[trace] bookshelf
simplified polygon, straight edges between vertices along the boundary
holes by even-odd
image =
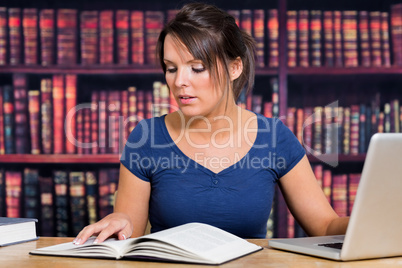
[[[252,98],[243,100],[246,107],[262,113],[266,113],[264,104],[269,103],[273,107],[277,105],[278,110],[269,113],[280,117],[288,124],[292,124],[292,130],[297,134],[297,120],[296,111],[308,107],[323,107],[337,100],[340,106],[349,107],[366,103],[368,108],[377,95],[382,95],[376,104],[383,113],[393,100],[401,100],[402,66],[398,60],[402,53],[398,54],[391,27],[391,6],[402,2],[390,0],[381,1],[343,0],[334,2],[286,0],[266,2],[251,0],[240,3],[235,3],[225,0],[218,0],[213,2],[222,9],[239,11],[241,20],[243,10],[251,11],[253,17],[255,9],[265,11],[264,28],[264,66],[260,65],[256,70],[256,82],[253,94],[259,97],[256,102],[260,107],[255,109]],[[104,11],[113,11],[116,16],[117,10],[162,12],[166,20],[169,11],[178,8],[185,2],[169,2],[158,0],[151,0],[146,2],[122,0],[111,2],[106,0],[90,1],[80,1],[76,0],[51,2],[44,0],[34,1],[16,0],[11,4],[0,0],[0,7],[5,7],[7,12],[12,8],[21,8],[20,17],[24,9],[36,7],[38,16],[36,57],[32,52],[35,48],[24,50],[24,42],[28,43],[29,39],[24,39],[24,26],[20,24],[19,62],[12,63],[8,25],[2,26],[6,31],[7,46],[3,48],[0,41],[0,49],[6,49],[7,54],[0,55],[0,87],[13,84],[17,75],[27,76],[26,88],[30,90],[40,90],[42,81],[48,78],[53,82],[59,77],[66,83],[67,76],[73,76],[76,81],[76,104],[90,104],[94,96],[106,92],[118,91],[130,95],[128,88],[133,87],[145,94],[152,92],[155,80],[164,83],[163,74],[159,66],[147,62],[140,64],[134,62],[132,47],[119,47],[119,38],[116,23],[113,34],[103,32],[110,37],[104,42],[113,42],[112,61],[101,60],[100,43],[97,44],[96,52],[91,52],[90,30],[83,35],[84,29],[79,22],[83,21],[82,15],[84,11],[97,11],[97,17]],[[343,46],[352,45],[355,49],[350,60],[356,66],[327,66],[324,30],[324,11],[340,11],[345,17],[351,9],[358,19],[362,11],[367,11],[367,16],[376,16],[375,12],[388,13],[388,35],[389,63],[384,59],[380,65],[374,63],[363,67],[361,40],[358,34],[354,43],[342,43]],[[0,187],[0,193],[6,194],[6,186],[5,177],[9,167],[19,170],[22,177],[25,169],[43,172],[46,179],[64,171],[63,185],[68,185],[69,173],[73,173],[72,179],[77,190],[82,192],[85,187],[86,173],[91,172],[97,174],[100,169],[105,168],[102,174],[113,174],[115,180],[119,159],[119,150],[112,151],[110,147],[102,152],[89,150],[80,152],[76,147],[69,155],[66,151],[35,154],[26,153],[0,154],[0,173],[3,183]],[[39,11],[45,9],[75,9],[77,22],[75,32],[76,43],[74,61],[63,64],[57,64],[57,34],[61,31],[54,20],[53,60],[51,64],[45,65],[40,55],[43,44],[39,41],[40,36]],[[289,11],[295,11],[297,16],[308,13],[307,22],[311,23],[312,17],[316,10],[321,11],[321,40],[319,44],[321,63],[317,65],[317,58],[313,61],[313,44],[310,39],[313,28],[306,28],[311,31],[307,36],[308,48],[307,67],[306,58],[300,59],[300,31],[296,38],[296,56],[294,65],[289,64],[289,45],[292,41],[289,37]],[[340,150],[336,157],[334,152],[323,152],[317,155],[308,155],[316,174],[323,180],[325,176],[320,176],[319,169],[330,178],[337,175],[360,173],[365,157],[365,150],[363,148],[353,152]],[[275,225],[271,234],[278,237],[303,235],[288,215],[279,196],[274,209]],[[269,35],[275,24],[269,24],[269,10],[277,10],[277,41],[278,55],[275,64],[270,64],[272,44]],[[112,202],[112,194],[116,182],[112,181],[109,186],[102,186],[103,192],[99,190],[98,205],[110,206]],[[30,55],[37,58],[37,63],[24,62],[24,55]],[[4,197],[0,202],[0,213],[6,214],[6,205]],[[120,62],[119,53],[124,49],[128,50],[126,58]],[[96,57],[95,63],[90,64],[91,57],[82,54],[83,50]],[[159,101],[158,93],[150,97],[155,103]],[[77,134],[84,135],[84,122],[81,129],[77,128]],[[338,164],[334,167],[327,164],[335,158]],[[101,175],[99,171],[97,184],[101,189]],[[76,121],[86,122],[84,113]],[[322,149],[325,144],[323,133],[320,139]],[[86,48],[81,47],[82,40],[87,40]],[[131,24],[125,34],[131,34]],[[27,209],[21,204],[21,213]],[[150,104],[148,100],[141,105],[146,106]],[[294,121],[286,121],[291,117],[295,117]],[[365,144],[370,135],[366,134]],[[89,170],[85,170],[85,165],[90,166]],[[53,187],[53,197],[57,198]],[[92,210],[87,215],[97,213]],[[130,38],[128,44],[135,42]],[[146,45],[143,52],[146,57]],[[102,24],[98,20],[98,28]],[[9,14],[2,18],[8,19]],[[97,36],[101,35],[100,28]],[[381,43],[382,48],[387,46]]]

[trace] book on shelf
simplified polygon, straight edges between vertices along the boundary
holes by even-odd
[[[386,67],[390,67],[391,65],[391,53],[390,48],[389,27],[389,13],[387,12],[381,12],[381,44],[382,62],[382,66]]]
[[[26,74],[15,73],[13,76],[14,100],[14,111],[15,123],[14,127],[15,139],[15,152],[18,154],[23,154],[28,153],[29,146],[29,142],[28,138],[29,136],[28,123],[28,98],[27,100],[28,90],[27,85],[28,83]]]
[[[75,115],[77,108],[77,76],[73,74],[66,74],[65,77],[65,95],[63,99],[65,103],[65,120],[63,120],[63,126],[61,127],[66,129],[67,136],[65,142],[65,153],[70,154],[74,154],[76,151],[76,145],[73,138],[76,134],[76,121]]]
[[[124,65],[128,64],[129,62],[129,44],[130,32],[129,34],[130,27],[129,22],[130,14],[129,10],[117,10],[116,13],[116,17],[115,24],[116,34],[117,64]]]
[[[130,11],[130,22],[131,28],[130,26],[131,36],[131,62],[134,64],[145,64],[144,52],[145,54],[145,28],[144,11],[136,10]]]
[[[29,118],[31,149],[30,153],[33,154],[40,154],[41,150],[40,143],[41,139],[40,138],[40,117],[41,119],[40,110],[40,91],[38,90],[31,90],[29,91],[28,92],[28,98]]]
[[[342,12],[338,10],[334,10],[336,11],[333,11],[333,20],[334,40],[334,66],[337,67],[343,67],[344,65],[343,45],[342,41],[343,37],[342,32]]]
[[[85,173],[81,171],[74,171],[69,173],[69,178],[70,204],[71,208],[70,212],[70,216],[72,220],[72,231],[75,236],[87,225],[87,216],[86,209],[87,211],[85,184]]]
[[[160,11],[152,11],[148,10],[144,12],[144,21],[145,19],[144,25],[145,29],[144,33],[145,39],[145,64],[155,65],[157,64],[156,53],[156,46],[159,35],[163,28],[164,24],[165,17],[164,12]]]
[[[21,217],[22,191],[22,175],[20,171],[7,170],[4,174],[5,185],[6,187],[5,191],[6,203],[6,217],[16,218]]]
[[[23,10],[22,25],[23,29],[24,59],[24,64],[29,65],[37,65],[38,63],[38,10],[35,8],[24,8]]]
[[[220,229],[206,224],[198,223],[189,223],[137,238],[130,238],[125,240],[109,239],[102,243],[93,244],[94,238],[90,238],[87,242],[82,245],[75,245],[71,242],[34,250],[29,254],[60,256],[81,257],[97,258],[154,260],[176,262],[207,264],[211,264],[218,265],[257,251],[262,250],[262,247],[256,245]],[[91,248],[91,253],[86,249]]]
[[[298,26],[297,15],[297,11],[293,10],[288,10],[287,13],[286,28],[287,26],[287,63],[288,67],[296,67],[298,62],[297,60],[298,54],[297,55],[298,42],[297,44],[298,36],[297,32]]]
[[[309,67],[310,65],[309,56],[310,58],[310,50],[309,52],[310,44],[309,46],[310,36],[309,32],[310,30],[310,16],[309,18],[310,12],[307,10],[300,10],[296,13],[298,13],[297,24],[297,42],[298,54],[297,52],[298,58],[298,65],[302,67]]]
[[[103,10],[99,12],[99,27],[100,25],[99,32],[99,64],[114,64],[114,54],[113,56],[114,48],[114,14],[113,10]]]
[[[319,10],[312,10],[310,14],[311,18],[310,29],[311,53],[311,66],[316,67],[318,67],[322,66],[322,44],[321,46],[322,38],[322,12]]]
[[[268,16],[267,20],[268,42],[267,47],[268,45],[268,66],[271,67],[278,67],[279,65],[279,31],[278,10],[276,9],[269,9],[267,12],[267,16]]]
[[[70,209],[69,193],[68,182],[68,172],[63,170],[57,170],[53,172],[54,190],[54,197],[55,219],[55,233],[57,237],[66,237],[70,235],[69,221],[70,217],[69,213]]]
[[[98,11],[94,10],[89,11],[82,11],[80,14],[80,37],[81,43],[80,41],[81,51],[81,65],[90,65],[97,64],[99,61],[98,53],[99,37],[99,25],[98,27],[99,20],[98,16]]]
[[[398,4],[391,5],[390,18],[390,28],[392,45],[393,63],[394,65],[398,66],[402,66],[402,50],[400,49],[402,46],[402,30],[401,32],[402,25],[402,3],[398,3]]]
[[[3,100],[3,88],[4,87],[0,86],[0,154],[5,154],[5,143],[4,139],[5,135],[4,122],[4,116],[3,105],[4,107]]]
[[[6,215],[6,194],[5,185],[6,187],[4,180],[4,171],[1,167],[0,170],[0,217]]]
[[[57,64],[62,65],[72,65],[77,64],[77,31],[78,33],[77,24],[77,9],[68,9],[62,8],[57,10]]]
[[[14,94],[12,86],[6,84],[3,88],[3,111],[4,133],[4,150],[5,154],[11,154],[15,153],[15,134],[14,129],[15,125],[14,118]]]
[[[24,179],[23,186],[24,191],[23,195],[24,199],[23,205],[24,203],[24,209],[23,218],[34,218],[39,219],[39,213],[40,205],[38,195],[39,197],[39,170],[30,168],[24,168],[23,175],[23,181]]]
[[[40,89],[40,113],[41,117],[40,123],[41,143],[42,153],[47,154],[51,154],[53,151],[53,101],[52,94],[53,90],[52,83],[52,79],[46,78],[41,80]]]
[[[53,109],[53,122],[52,126],[53,140],[53,154],[62,154],[65,152],[64,139],[65,135],[64,134],[65,105],[65,79],[64,75],[54,75],[52,81],[52,87]]]
[[[333,67],[334,65],[334,28],[333,23],[334,25],[333,16],[333,11],[329,11],[327,10],[323,12],[323,20],[322,24],[323,32],[323,41],[324,53],[323,51],[324,59],[324,65],[327,67]]]
[[[39,23],[40,47],[40,61],[43,66],[47,66],[55,64],[55,55],[54,51],[55,41],[55,13],[53,9],[41,9],[39,12]]]
[[[103,218],[112,212],[113,212],[114,199],[114,195],[117,189],[119,169],[100,169],[98,175],[98,183],[99,191],[98,189],[99,196],[98,200],[99,214],[99,218]]]
[[[359,19],[358,26],[359,32],[360,54],[360,62],[361,66],[366,67],[370,67],[371,65],[371,49],[370,38],[369,19],[369,15],[368,11],[359,11],[358,14]]]
[[[8,19],[9,41],[9,65],[17,65],[22,63],[22,37],[21,28],[22,28],[21,21],[21,8],[8,8]]]
[[[343,47],[344,63],[344,67],[356,67],[359,65],[358,60],[358,53],[357,48],[358,50],[357,29],[357,10],[343,10],[342,13],[342,25]]]
[[[373,12],[369,12],[369,24],[370,34],[371,56],[371,66],[376,67],[380,67],[382,64],[381,38],[381,12],[377,11],[371,11]]]
[[[7,8],[5,7],[0,7],[0,65],[5,65],[7,64],[8,56],[7,50],[8,42],[8,29],[7,12]]]
[[[257,57],[256,62],[256,67],[261,67],[259,68],[265,67],[265,50],[266,52],[265,45],[265,14],[264,10],[260,9],[255,9],[252,14],[253,18],[253,26],[252,24],[253,31],[253,35],[256,45],[256,53]]]
[[[36,225],[37,219],[29,218],[18,218],[4,217],[0,217],[0,246],[6,246],[14,244],[26,242],[38,239],[36,232]]]
[[[55,226],[54,219],[54,203],[53,194],[54,184],[52,176],[39,176],[39,183],[40,199],[41,209],[39,225],[40,227],[40,232],[42,236],[54,236],[54,230]]]

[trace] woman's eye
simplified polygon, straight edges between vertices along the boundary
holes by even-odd
[[[193,72],[198,73],[200,73],[206,70],[205,67],[201,67],[199,68],[192,68]]]
[[[167,72],[172,73],[176,72],[177,68],[167,68]]]

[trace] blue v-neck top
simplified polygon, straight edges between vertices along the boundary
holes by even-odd
[[[267,230],[267,221],[270,213],[275,190],[275,186],[279,179],[294,167],[305,154],[304,149],[291,131],[278,119],[267,118],[257,113],[258,123],[258,130],[255,142],[247,154],[232,165],[216,174],[187,156],[177,147],[169,134],[164,120],[165,116],[142,120],[131,133],[126,144],[121,157],[121,163],[140,179],[151,183],[151,193],[149,211],[149,219],[152,227],[151,232],[155,232],[186,223],[193,222],[200,222],[212,225],[244,238],[265,238]]]

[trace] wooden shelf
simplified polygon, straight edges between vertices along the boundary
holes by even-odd
[[[326,155],[325,154],[319,155],[314,155],[308,154],[308,158],[311,163],[321,163],[319,162],[328,163],[333,162],[335,159],[337,162],[348,163],[359,162],[363,163],[366,157],[366,154],[350,155],[342,155],[344,154],[336,155],[332,154]]]
[[[38,164],[50,164],[54,163],[73,164],[116,164],[120,162],[120,155],[112,154],[107,154],[91,155],[93,154],[85,155],[76,155],[70,154],[53,155],[40,154],[42,155],[20,154],[9,154],[5,155],[0,155],[0,163],[21,163],[25,164],[29,163]]]
[[[343,67],[339,68],[321,67],[307,67],[309,68],[302,67],[288,68],[288,75],[360,75],[358,74],[364,75],[387,74],[402,74],[402,66],[392,66],[390,67],[361,67],[347,68]]]

